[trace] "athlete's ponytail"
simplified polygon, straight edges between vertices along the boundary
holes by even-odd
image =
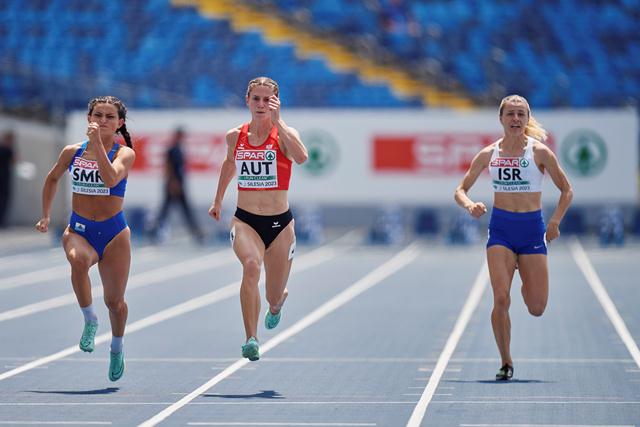
[[[132,145],[132,140],[130,135],[126,127],[126,124],[123,123],[123,124],[116,132],[121,134],[125,141],[128,147],[133,148]]]

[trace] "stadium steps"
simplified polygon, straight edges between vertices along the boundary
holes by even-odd
[[[441,90],[416,79],[399,68],[379,65],[370,60],[358,57],[348,50],[331,42],[315,36],[294,27],[281,18],[245,4],[231,0],[171,0],[171,4],[176,7],[187,6],[196,7],[203,16],[208,16],[218,19],[228,19],[234,31],[243,32],[259,31],[267,42],[273,44],[291,43],[295,48],[296,54],[302,59],[320,57],[327,61],[330,68],[337,72],[353,72],[360,76],[363,81],[388,85],[394,93],[403,98],[419,98],[426,106],[465,109],[473,106],[473,102],[469,99],[457,94]]]

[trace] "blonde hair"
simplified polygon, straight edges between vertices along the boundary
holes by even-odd
[[[525,106],[527,110],[529,118],[525,130],[526,135],[542,142],[547,141],[547,132],[537,120],[533,116],[529,105],[526,99],[519,95],[510,95],[502,99],[499,109],[499,115],[502,116],[505,104],[521,104]]]
[[[247,90],[246,97],[248,98],[252,89],[257,86],[264,86],[268,87],[273,90],[276,97],[280,96],[279,95],[279,90],[278,85],[276,81],[268,77],[256,77],[249,82]]]

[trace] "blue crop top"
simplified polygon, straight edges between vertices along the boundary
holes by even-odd
[[[82,158],[88,142],[86,140],[76,152],[69,165],[69,171],[71,175],[72,187],[72,192],[85,195],[111,195],[120,197],[124,197],[126,187],[127,179],[123,178],[118,184],[111,188],[107,187],[100,176],[98,169],[98,165],[96,160],[89,160]],[[108,158],[112,162],[115,155],[120,146],[115,142],[113,147],[108,154]]]

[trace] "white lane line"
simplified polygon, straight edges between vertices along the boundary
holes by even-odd
[[[390,260],[380,266],[319,307],[287,329],[272,338],[261,346],[261,354],[265,354],[270,350],[303,330],[361,294],[412,262],[420,254],[416,244],[412,244],[396,255]],[[166,419],[171,415],[214,386],[236,372],[244,366],[249,363],[248,359],[239,359],[222,372],[193,391],[186,396],[139,425],[139,427],[149,427],[154,426]]]
[[[188,422],[187,425],[198,426],[299,426],[303,427],[310,426],[324,426],[331,427],[335,426],[337,427],[342,426],[347,427],[372,426],[376,426],[376,423],[361,423],[327,422]]]
[[[574,259],[580,268],[596,296],[613,325],[638,367],[640,367],[640,351],[622,318],[600,279],[578,239],[574,237],[569,243],[570,248]]]
[[[51,280],[70,275],[70,269],[68,265],[58,265],[56,266],[36,271],[32,271],[0,279],[0,290],[7,290]]]
[[[239,280],[209,293],[202,295],[149,316],[127,325],[127,334],[129,334],[164,321],[223,300],[235,295],[239,292],[240,282]],[[0,374],[0,381],[46,364],[66,357],[80,351],[77,344],[63,350],[45,357],[32,361],[12,370]],[[296,269],[292,270],[292,273],[298,272],[316,265],[331,259],[339,252],[327,247],[321,247],[307,254],[301,256]],[[95,346],[111,339],[111,331],[95,337]]]
[[[127,290],[128,291],[148,285],[166,281],[178,277],[212,269],[223,265],[232,263],[235,258],[231,249],[227,249],[222,251],[162,267],[136,274],[129,279]],[[0,322],[18,318],[55,308],[76,303],[76,298],[75,293],[71,292],[66,294],[13,309],[4,312],[0,312]],[[102,285],[97,285],[92,287],[91,292],[99,295],[102,291]],[[69,276],[69,266],[64,266],[65,272],[65,276]]]
[[[284,401],[270,402],[259,401],[221,402],[192,402],[191,405],[210,406],[230,406],[247,405],[252,406],[259,405],[263,406],[272,405],[280,405],[317,406],[328,405],[332,406],[339,405],[404,405],[414,404],[415,400],[397,401],[357,401],[336,400],[332,401]],[[138,405],[143,406],[166,406],[175,402],[136,402],[122,401],[120,402],[24,402],[0,403],[0,407],[4,407],[17,406],[21,407],[42,406],[134,406]]]
[[[48,268],[40,270],[32,271],[0,279],[0,290],[7,290],[57,279],[70,276],[70,268],[60,248],[56,248],[56,252],[61,252],[61,260],[65,263],[62,265],[58,265]],[[148,258],[154,259],[157,255],[148,248],[141,248],[136,254],[136,262],[140,262],[139,258],[143,258],[146,262]],[[21,257],[31,260],[38,260],[38,254],[22,254]]]
[[[518,364],[527,363],[532,363],[537,364],[544,363],[557,364],[561,363],[576,364],[600,364],[611,363],[616,364],[633,362],[633,359],[627,358],[592,358],[588,359],[584,358],[524,358],[522,359],[518,358]],[[455,358],[451,360],[462,363],[486,363],[495,364],[496,360],[495,358]]]
[[[52,248],[33,252],[23,253],[0,257],[0,268],[7,266],[14,268],[21,268],[26,265],[32,265],[34,259],[41,260],[43,256],[50,257],[63,256],[60,247]]]
[[[468,323],[480,300],[489,280],[488,268],[485,260],[482,265],[453,329],[446,343],[419,401],[414,410],[407,424],[407,427],[419,427],[423,419],[429,404],[438,386],[440,380],[444,373],[454,351]]]

